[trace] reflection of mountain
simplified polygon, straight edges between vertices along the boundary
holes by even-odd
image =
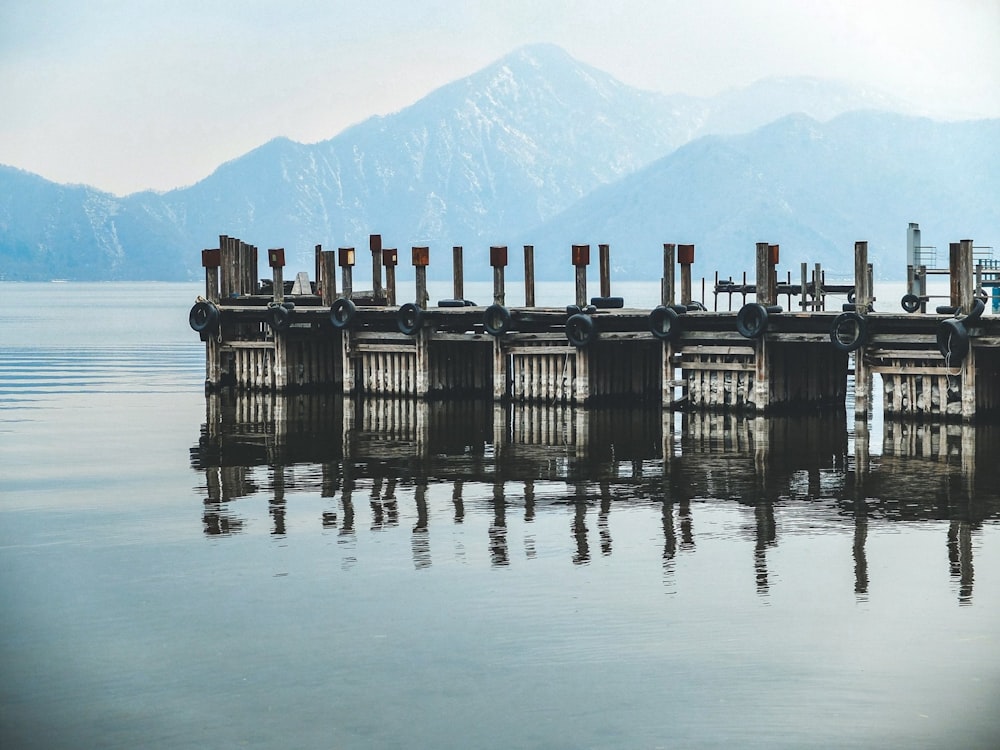
[[[867,594],[868,577],[865,547],[869,521],[950,521],[947,544],[952,572],[966,598],[971,596],[971,536],[985,518],[1000,518],[1000,505],[993,461],[976,461],[996,446],[996,430],[957,425],[885,425],[885,454],[871,458],[865,454],[865,427],[859,424],[853,452],[844,413],[763,418],[728,414],[674,414],[646,409],[585,409],[569,406],[496,405],[476,401],[346,400],[325,395],[239,394],[224,392],[207,396],[207,422],[198,445],[192,449],[192,467],[205,474],[204,529],[210,536],[246,530],[243,498],[266,497],[273,535],[286,535],[286,517],[293,494],[318,494],[325,502],[318,527],[356,536],[360,524],[375,532],[400,528],[402,517],[412,521],[412,554],[416,566],[430,565],[429,529],[442,523],[441,496],[448,497],[450,523],[489,519],[489,558],[496,566],[509,563],[507,529],[513,515],[527,523],[569,508],[574,563],[613,553],[614,509],[660,506],[663,569],[672,571],[679,554],[696,549],[699,515],[712,502],[745,516],[735,534],[753,544],[753,568],[758,592],[770,589],[767,555],[783,535],[808,534],[822,525],[841,533],[854,530],[855,592]]]

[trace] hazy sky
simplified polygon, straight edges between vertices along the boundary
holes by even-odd
[[[863,82],[918,104],[937,116],[1000,117],[1000,0],[496,0],[492,2],[411,0],[0,0],[0,161],[57,181],[83,183],[120,194],[148,188],[163,190],[197,182],[220,165],[281,134],[305,143],[327,139],[371,115],[395,112],[450,81],[472,73],[524,43],[551,42],[630,85],[663,92],[708,95],[774,75],[809,75]]]

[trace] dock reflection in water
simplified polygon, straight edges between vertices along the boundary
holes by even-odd
[[[657,518],[657,540],[639,539],[662,547],[662,573],[667,590],[674,589],[678,557],[698,549],[698,517],[718,507],[737,508],[743,520],[731,534],[752,542],[752,581],[759,595],[767,595],[773,583],[767,559],[785,537],[853,528],[853,586],[859,600],[869,596],[870,574],[866,553],[869,524],[947,521],[947,560],[959,603],[970,603],[974,592],[973,541],[984,519],[1000,517],[995,449],[998,439],[996,427],[885,422],[882,426],[882,455],[870,456],[867,424],[848,425],[844,413],[758,417],[733,414],[673,413],[641,408],[588,409],[566,405],[495,405],[479,401],[353,400],[327,395],[222,392],[206,396],[207,416],[200,442],[191,450],[193,466],[205,476],[204,532],[211,536],[240,534],[255,526],[253,498],[266,497],[270,536],[289,537],[286,516],[297,495],[319,494],[324,503],[315,525],[355,550],[344,563],[355,561],[358,534],[409,533],[413,565],[420,570],[433,564],[431,525],[460,527],[472,516],[489,518],[484,555],[492,567],[511,564],[510,520],[516,517],[524,531],[523,554],[528,560],[553,548],[568,551],[574,564],[586,564],[617,549],[611,522],[616,513],[639,510]],[[533,524],[540,514],[565,514],[567,536],[557,541],[542,537]],[[468,535],[461,535],[454,554],[465,558]]]

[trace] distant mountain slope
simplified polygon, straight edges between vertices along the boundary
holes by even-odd
[[[781,245],[781,268],[798,277],[800,262],[820,262],[833,274],[852,275],[854,241],[868,240],[870,257],[880,277],[905,277],[905,241],[908,222],[920,223],[925,244],[938,244],[941,264],[947,266],[947,242],[971,237],[981,245],[1000,240],[1000,120],[947,123],[885,113],[856,111],[823,124],[802,115],[790,116],[745,135],[704,137],[611,186],[600,189],[550,221],[522,235],[518,240],[535,244],[538,273],[555,274],[567,261],[571,243],[611,243],[613,263],[622,277],[639,278],[661,254],[662,242],[696,243],[696,273],[710,278],[717,269],[725,276],[753,270],[755,242],[766,241]]]
[[[366,246],[368,233],[380,232],[388,246],[432,244],[432,257],[456,243],[470,248],[469,279],[489,272],[477,266],[489,245],[506,243],[551,219],[594,190],[617,182],[705,132],[738,132],[789,112],[802,111],[822,118],[851,107],[884,102],[884,96],[812,79],[777,79],[708,99],[650,93],[632,88],[546,44],[523,47],[473,75],[447,85],[397,114],[369,119],[324,142],[305,146],[280,137],[221,167],[196,185],[162,194],[144,192],[121,198],[86,187],[56,185],[19,170],[0,169],[0,279],[78,278],[83,279],[157,278],[174,279],[200,277],[199,250],[216,244],[219,234],[235,235],[260,247],[284,247],[292,269],[311,269],[313,246]],[[432,274],[448,274],[451,265],[432,262]]]

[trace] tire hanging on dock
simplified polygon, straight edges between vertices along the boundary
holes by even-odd
[[[662,341],[676,342],[681,333],[680,314],[672,307],[660,305],[653,309],[650,313],[648,320],[650,330],[654,336]]]
[[[584,348],[597,339],[597,331],[595,323],[591,316],[583,313],[578,313],[569,317],[566,323],[566,334],[567,338],[572,345],[578,348]]]
[[[401,333],[411,336],[416,335],[422,326],[424,314],[423,309],[414,303],[406,303],[399,308],[397,315],[397,324]]]
[[[331,306],[329,315],[330,321],[334,328],[339,330],[343,330],[350,327],[356,317],[357,311],[356,306],[351,299],[341,297],[334,301]]]
[[[512,317],[510,311],[502,305],[498,304],[492,304],[484,311],[483,322],[485,330],[491,335],[495,337],[501,336],[511,329],[512,325]]]
[[[738,311],[736,322],[737,331],[746,338],[755,339],[763,335],[767,327],[770,308],[758,303],[747,303]],[[781,310],[780,306],[777,311]]]
[[[270,303],[268,306],[270,314],[269,318],[269,322],[273,330],[278,331],[286,330],[292,323],[294,303]]]
[[[949,366],[955,366],[960,365],[968,353],[970,344],[968,331],[963,322],[955,318],[949,318],[939,322],[936,334],[936,339],[939,350]]]
[[[843,352],[852,352],[864,345],[867,339],[867,323],[864,317],[855,311],[848,311],[840,314],[835,318],[830,331],[830,340],[836,349]]]
[[[207,300],[198,300],[191,309],[189,315],[189,325],[195,332],[202,333],[214,333],[218,330],[220,315],[218,307],[213,303]]]
[[[920,309],[921,303],[921,298],[915,294],[907,293],[902,297],[901,302],[902,309],[908,313],[913,313]]]

